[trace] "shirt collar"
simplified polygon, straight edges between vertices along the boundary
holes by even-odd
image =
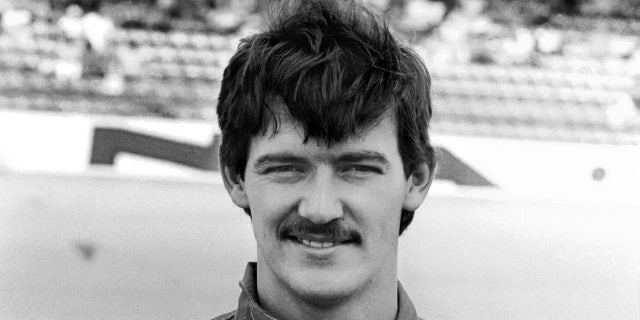
[[[270,315],[258,304],[256,275],[257,266],[255,262],[251,262],[247,264],[243,280],[239,283],[242,290],[239,300],[235,319],[270,320],[278,320]],[[408,295],[398,281],[398,312],[395,320],[419,320],[415,308]]]

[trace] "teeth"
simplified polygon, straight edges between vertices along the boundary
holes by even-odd
[[[305,245],[316,248],[322,248],[331,247],[335,245],[335,243],[331,242],[326,242],[310,241],[305,239],[301,239],[301,242]]]

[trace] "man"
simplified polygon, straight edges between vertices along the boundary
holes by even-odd
[[[398,238],[411,222],[414,211],[423,203],[431,182],[435,161],[428,135],[428,122],[431,116],[428,72],[418,56],[393,38],[384,24],[357,3],[345,1],[300,0],[283,2],[268,30],[244,39],[225,70],[217,109],[222,136],[220,158],[224,183],[234,203],[250,215],[257,244],[257,263],[250,263],[240,284],[242,290],[236,310],[215,319],[418,319],[413,305],[397,279]]]

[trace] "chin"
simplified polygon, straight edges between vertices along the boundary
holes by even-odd
[[[329,305],[338,303],[352,297],[366,286],[366,280],[362,279],[362,274],[353,274],[353,272],[330,271],[324,270],[308,270],[294,274],[289,280],[289,286],[301,299],[316,305]]]

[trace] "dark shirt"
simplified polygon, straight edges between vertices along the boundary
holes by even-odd
[[[256,262],[249,262],[246,268],[243,280],[239,284],[242,290],[239,299],[237,309],[231,312],[224,314],[213,319],[214,320],[277,320],[276,318],[270,315],[258,305],[256,275]],[[423,320],[417,316],[415,308],[407,294],[398,281],[398,312],[395,320]]]

